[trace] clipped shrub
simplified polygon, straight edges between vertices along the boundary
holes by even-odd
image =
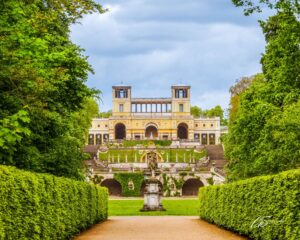
[[[118,181],[121,184],[122,188],[122,196],[128,196],[126,197],[133,196],[140,196],[141,194],[141,186],[144,180],[144,174],[140,172],[136,172],[134,173],[117,173],[114,175],[114,179]],[[132,185],[130,184],[131,182],[132,184]]]
[[[91,184],[46,174],[38,174],[25,171],[10,167],[0,165],[0,239],[41,239],[45,240],[50,239],[67,239],[94,224],[107,218],[107,210],[108,194],[107,189]]]
[[[201,188],[199,192],[200,204],[200,217],[205,220],[249,237],[255,239],[279,240],[284,239],[294,240],[299,239],[300,233],[300,220],[299,216],[300,212],[300,169],[280,173],[276,175],[262,176],[223,185],[218,185]]]

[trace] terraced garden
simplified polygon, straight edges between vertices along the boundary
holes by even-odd
[[[162,156],[164,162],[178,162],[185,163],[194,162],[198,160],[207,155],[207,153],[205,149],[198,151],[193,148],[164,148],[162,147],[154,149]],[[141,162],[141,158],[146,152],[151,149],[145,148],[138,149],[132,148],[109,148],[107,151],[99,153],[99,160],[103,161],[107,161],[115,163],[130,162]]]

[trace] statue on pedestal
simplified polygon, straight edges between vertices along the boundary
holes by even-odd
[[[151,178],[147,180],[144,195],[144,205],[142,209],[139,211],[165,211],[165,210],[162,205],[162,197],[163,193],[159,183],[161,183],[156,178],[155,170],[157,169],[157,153],[153,152],[149,152],[147,155],[147,162],[151,172]]]

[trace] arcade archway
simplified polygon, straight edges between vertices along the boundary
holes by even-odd
[[[182,196],[197,196],[200,187],[204,186],[202,182],[198,179],[192,178],[185,181],[185,182],[182,187]]]
[[[185,123],[180,123],[177,128],[177,135],[178,139],[188,139],[188,125]]]
[[[123,123],[119,123],[115,125],[115,139],[122,140],[120,139],[125,139],[126,137],[126,128],[124,124]]]
[[[145,137],[148,139],[154,139],[158,137],[158,130],[155,126],[152,125],[148,126],[145,130]]]
[[[118,196],[120,196],[122,192],[122,187],[120,183],[114,179],[104,179],[106,180],[102,181],[100,185],[104,187],[107,187],[109,192],[109,195]]]

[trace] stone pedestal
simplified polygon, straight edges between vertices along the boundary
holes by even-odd
[[[142,209],[139,211],[165,211],[165,210],[162,205],[162,194],[163,196],[162,190],[159,185],[159,181],[156,179],[152,177],[147,181],[144,194],[144,205]]]

